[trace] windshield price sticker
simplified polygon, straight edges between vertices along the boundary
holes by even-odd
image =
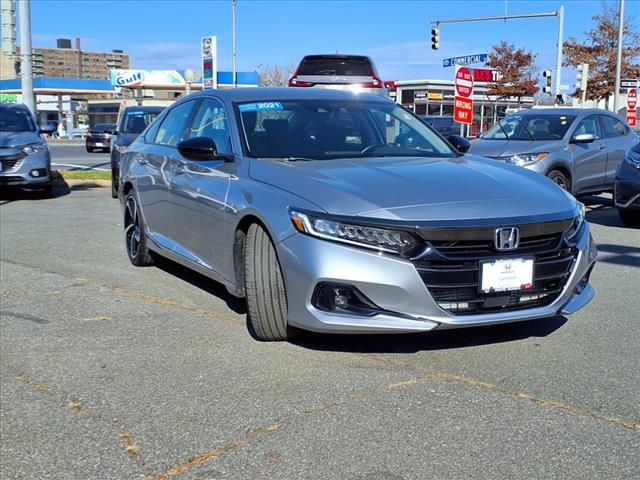
[[[239,105],[239,110],[242,114],[244,112],[257,111],[265,111],[284,110],[283,106],[281,102],[263,102],[259,103],[255,103],[243,104]]]

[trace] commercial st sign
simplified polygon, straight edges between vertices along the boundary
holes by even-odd
[[[454,82],[455,97],[454,100],[454,121],[465,124],[471,124],[473,117],[473,93],[474,79],[471,70],[463,66],[456,66]]]
[[[459,65],[467,65],[483,63],[487,61],[488,57],[488,53],[483,53],[479,54],[469,55],[464,56],[447,58],[443,59],[443,67],[445,68],[454,66]]]

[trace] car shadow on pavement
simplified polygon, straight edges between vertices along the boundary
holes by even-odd
[[[580,197],[579,200],[587,206],[586,218],[589,223],[605,226],[609,226],[625,228],[625,226],[620,219],[612,199],[611,195],[601,195],[597,196],[591,195],[589,196]]]
[[[299,346],[313,350],[359,353],[415,353],[421,351],[429,351],[444,350],[510,342],[527,339],[533,337],[546,337],[560,328],[567,322],[567,318],[563,316],[556,316],[551,318],[483,327],[479,327],[409,334],[351,335],[334,335],[300,332],[299,338],[294,339],[293,343]]]
[[[597,244],[599,254],[598,257],[598,262],[609,263],[617,265],[622,265],[636,267],[640,267],[640,248],[636,247],[612,244]],[[638,241],[640,242],[640,230],[637,234]]]
[[[71,191],[68,185],[56,183],[51,190],[51,194],[36,190],[24,190],[16,188],[0,189],[0,205],[4,205],[19,200],[38,200],[53,199],[68,195]]]
[[[216,297],[225,302],[228,307],[234,312],[241,315],[246,314],[246,307],[244,299],[240,299],[230,294],[222,284],[170,260],[164,257],[154,255],[154,265],[163,271],[184,281]]]

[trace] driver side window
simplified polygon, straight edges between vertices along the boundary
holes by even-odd
[[[574,132],[574,136],[585,134],[592,134],[596,140],[601,138],[601,134],[600,127],[597,117],[595,115],[591,115],[584,118],[578,125]]]
[[[218,100],[211,98],[206,98],[201,103],[185,136],[186,139],[197,137],[209,137],[215,142],[217,153],[232,154],[231,142],[227,117],[226,112],[223,106]]]

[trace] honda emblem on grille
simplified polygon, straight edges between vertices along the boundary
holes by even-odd
[[[517,249],[519,244],[519,231],[517,227],[507,227],[505,228],[500,228],[495,230],[495,246],[496,250],[501,251],[505,251]]]

